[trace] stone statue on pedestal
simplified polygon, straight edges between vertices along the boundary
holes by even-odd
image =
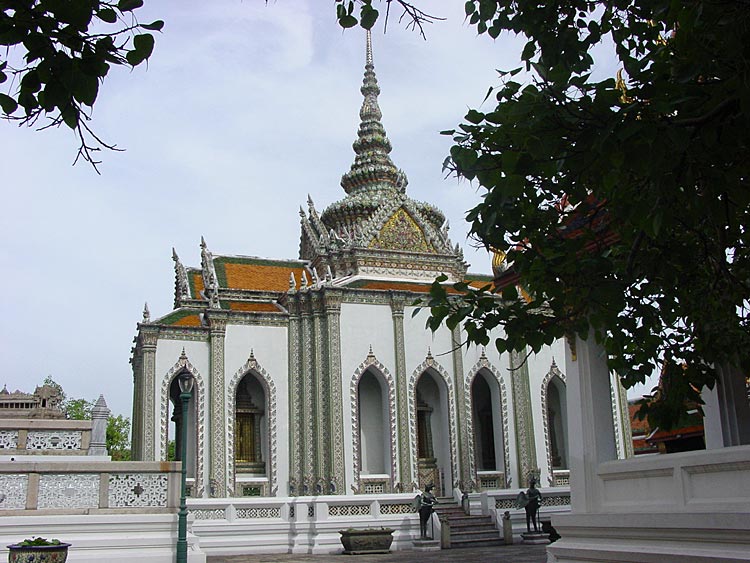
[[[420,518],[420,523],[421,539],[427,539],[427,525],[433,512],[433,507],[437,502],[436,498],[432,492],[433,486],[434,485],[428,484],[420,498],[419,514]]]
[[[526,513],[527,532],[531,532],[531,525],[533,524],[535,533],[539,531],[538,522],[538,514],[542,498],[540,492],[536,487],[536,478],[532,476],[530,480],[530,487],[526,492],[522,491],[519,494],[516,501],[517,508],[524,508]]]

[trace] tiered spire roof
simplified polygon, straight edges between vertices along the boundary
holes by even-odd
[[[432,205],[410,199],[406,193],[407,177],[389,157],[392,147],[381,121],[382,115],[378,102],[380,91],[374,69],[371,33],[367,31],[364,79],[360,90],[363,96],[357,138],[353,144],[355,159],[349,171],[341,177],[341,185],[347,194],[344,198],[331,204],[319,215],[311,200],[307,200],[309,211],[300,210],[302,232],[299,258],[311,261],[313,269],[331,272],[336,276],[372,275],[419,279],[432,279],[443,271],[458,281],[467,271],[460,249],[453,247],[448,237],[448,229],[443,213]]]
[[[372,50],[371,33],[368,29],[366,41],[366,60],[363,84],[360,90],[364,98],[360,111],[360,123],[357,140],[352,144],[356,155],[349,172],[342,176],[341,185],[348,195],[385,188],[398,188],[404,190],[406,183],[405,174],[396,167],[389,156],[392,147],[381,121],[382,115],[378,102],[380,91],[374,69]]]

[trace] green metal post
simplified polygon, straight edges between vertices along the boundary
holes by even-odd
[[[182,405],[181,440],[181,450],[180,454],[181,464],[181,494],[179,511],[178,516],[178,537],[176,547],[176,563],[187,563],[187,518],[186,495],[186,485],[187,471],[186,464],[187,442],[187,425],[188,403],[192,393],[188,391],[180,394]]]

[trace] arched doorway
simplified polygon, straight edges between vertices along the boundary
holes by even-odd
[[[547,394],[546,413],[549,432],[549,456],[551,471],[569,469],[568,448],[567,413],[566,388],[565,384],[559,376],[555,375],[549,381],[547,385]]]
[[[502,409],[502,402],[498,383],[487,370],[483,369],[476,374],[471,384],[472,424],[474,444],[474,460],[477,473],[486,472],[495,473],[504,471],[503,418],[505,414]],[[502,486],[504,482],[498,482],[498,486]]]
[[[181,372],[173,377],[169,385],[169,401],[171,413],[169,420],[173,423],[170,428],[165,459],[169,461],[182,461],[182,447],[183,425],[187,424],[187,441],[185,455],[187,478],[195,480],[196,470],[197,434],[196,415],[196,402],[197,386],[194,386],[188,403],[187,420],[183,420],[182,402],[180,396],[179,379]]]
[[[451,464],[449,403],[447,386],[440,376],[429,368],[419,376],[415,388],[416,436],[417,444],[418,486],[422,490],[426,484],[433,484],[438,495],[449,494],[452,481]]]
[[[261,381],[254,372],[248,371],[238,383],[235,394],[234,455],[235,470],[239,474],[265,477],[268,473],[267,462],[269,458],[268,447],[268,432],[267,401],[265,388]]]
[[[391,454],[392,449],[388,398],[389,394],[387,384],[382,374],[371,367],[360,378],[357,385],[357,396],[359,444],[359,473],[365,489],[373,489],[362,492],[386,492],[385,488],[390,488],[392,459]]]

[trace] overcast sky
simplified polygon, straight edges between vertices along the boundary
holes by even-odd
[[[0,258],[5,286],[0,299],[1,385],[29,392],[49,374],[61,384],[69,396],[95,399],[101,392],[114,412],[131,416],[132,374],[128,361],[136,327],[146,301],[154,319],[172,310],[174,283],[171,249],[174,245],[185,266],[200,265],[199,242],[202,234],[213,254],[240,254],[274,258],[298,258],[300,209],[310,193],[319,211],[345,195],[338,182],[353,160],[364,62],[364,32],[359,28],[342,32],[335,22],[333,5],[315,0],[242,1],[151,0],[139,12],[140,21],[166,20],[147,68],[113,69],[100,90],[91,125],[99,135],[127,151],[101,153],[100,177],[86,163],[71,166],[78,146],[70,130],[33,131],[0,122],[0,144],[4,163],[1,181]],[[374,54],[384,126],[393,145],[392,159],[408,174],[410,197],[438,205],[450,220],[452,240],[463,244],[472,272],[491,273],[488,254],[474,251],[467,245],[464,213],[479,200],[474,186],[444,177],[441,167],[452,141],[438,132],[455,127],[469,108],[480,106],[489,86],[499,82],[495,69],[515,68],[523,42],[511,37],[480,37],[462,21],[463,2],[441,0],[425,2],[434,14],[448,18],[427,28],[428,42],[402,27],[393,13],[385,36],[380,21],[374,32]]]

